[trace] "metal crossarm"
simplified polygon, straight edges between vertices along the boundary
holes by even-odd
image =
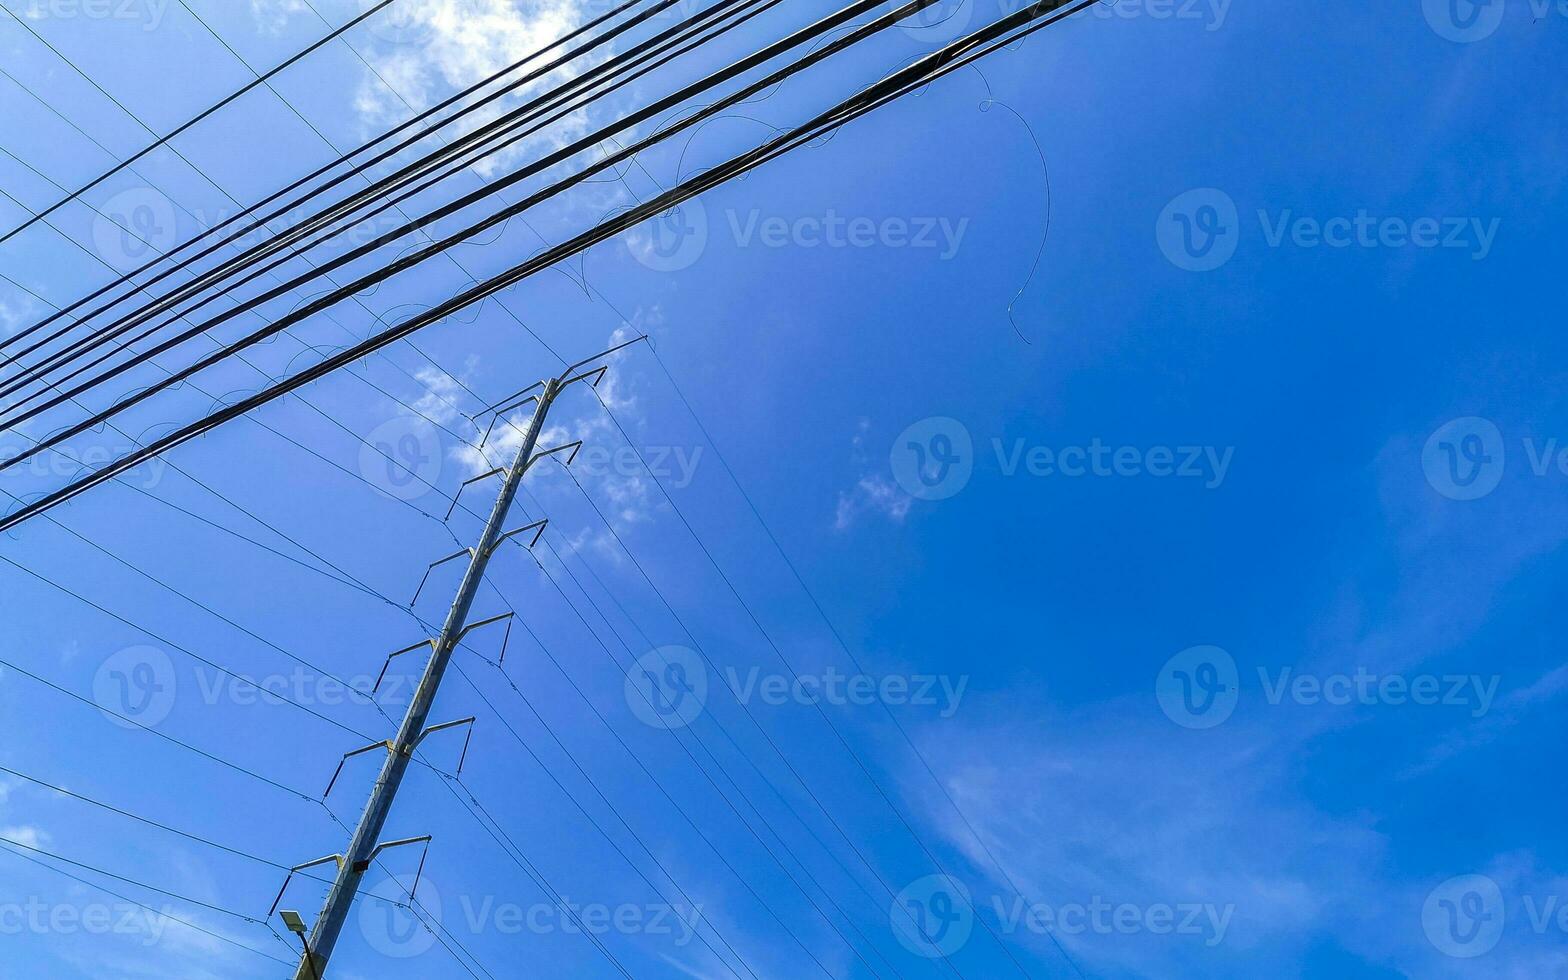
[[[463,491],[471,485],[483,481],[499,474],[505,474],[504,468],[497,467],[485,473],[465,481],[460,485],[457,492],[454,496],[443,520],[449,521],[459,502]]]
[[[434,649],[435,640],[427,639],[389,654],[370,693],[374,694],[378,692],[381,685],[384,680],[393,659],[426,647]]]
[[[363,812],[343,855],[328,859],[338,861],[338,872],[308,941],[306,953],[295,974],[295,980],[315,980],[324,974],[370,863],[385,848],[423,841],[428,845],[429,837],[377,844],[416,748],[428,735],[464,726],[469,729],[457,767],[460,774],[473,736],[474,718],[427,726],[443,678],[458,644],[474,629],[507,620],[507,640],[515,614],[510,612],[468,625],[468,618],[492,556],[501,542],[535,530],[530,549],[538,543],[548,522],[542,519],[510,531],[503,530],[531,461],[568,450],[574,456],[582,443],[570,444],[536,455],[538,438],[550,409],[564,388],[580,380],[596,383],[606,375],[600,367],[582,373],[584,366],[647,338],[640,337],[567,368],[560,376],[517,393],[535,402],[535,408],[512,464],[500,472],[504,481],[477,545],[460,551],[429,565],[409,607],[416,604],[434,569],[464,556],[471,558],[438,638],[406,648],[393,657],[430,645],[433,650],[394,739],[350,753],[345,759],[383,746],[389,749]],[[493,471],[471,481],[498,475]]]
[[[295,874],[330,862],[336,863],[341,869],[343,858],[342,854],[334,854],[293,867],[289,870],[281,887],[268,913],[268,919],[275,913],[292,878]]]
[[[393,747],[390,740],[383,740],[346,753],[342,757],[322,797],[323,801],[329,796],[349,759],[381,748],[391,751]]]
[[[516,536],[531,530],[537,530],[527,547],[531,549],[536,546],[548,523],[548,518],[502,533],[490,547],[487,557],[504,542]]]
[[[467,718],[432,726],[421,733],[415,743],[416,747],[427,737],[433,734],[459,727],[468,726],[468,731],[461,752],[455,775],[460,777],[471,742],[476,718],[471,716]]]
[[[424,576],[409,605],[411,609],[416,604],[424,587],[428,582],[431,573],[435,568],[465,556],[473,557],[475,553],[473,548],[466,548],[429,564]]]
[[[550,449],[538,452],[525,464],[531,468],[535,463],[545,458],[566,450],[571,450],[564,465],[571,466],[584,443],[580,440]]]

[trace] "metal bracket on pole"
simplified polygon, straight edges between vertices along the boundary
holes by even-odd
[[[435,646],[435,640],[427,639],[389,654],[372,689],[371,694],[377,693],[381,684],[384,680],[393,659],[415,651],[428,646],[433,650]]]
[[[370,863],[386,848],[424,841],[428,854],[429,837],[378,844],[419,741],[433,732],[468,724],[471,736],[473,720],[427,727],[430,713],[459,639],[467,633],[467,621],[497,543],[535,529],[534,544],[540,542],[546,523],[542,520],[502,535],[508,513],[514,504],[529,462],[536,458],[538,440],[550,410],[563,389],[580,380],[597,385],[608,373],[603,367],[586,368],[621,350],[648,338],[643,335],[567,367],[555,378],[530,387],[490,409],[499,416],[530,400],[536,403],[527,428],[518,427],[521,440],[478,544],[429,565],[410,606],[421,596],[434,568],[467,555],[470,560],[422,676],[381,768],[381,772],[343,854],[325,860],[338,862],[338,870],[311,935],[295,980],[322,980]],[[497,422],[492,417],[487,440]]]
[[[299,865],[289,869],[287,876],[268,913],[268,920],[275,913],[292,878],[296,873],[331,862],[341,867],[344,855],[334,854]]]
[[[518,407],[530,400],[536,400],[537,396],[525,398],[517,404],[508,405],[506,404],[546,385],[544,381],[539,381],[518,391],[481,410],[478,415],[482,415],[492,412],[499,412]],[[477,415],[470,418],[477,422]]]
[[[497,467],[485,473],[465,481],[461,484],[450,505],[443,520],[449,521],[459,502],[463,491],[469,486],[506,472],[505,468]]]
[[[557,387],[557,392],[576,382],[591,379],[590,385],[596,389],[607,374],[608,364],[577,374],[572,374],[585,365],[618,352],[637,343],[651,340],[648,335],[641,335],[589,358],[568,367]],[[471,418],[477,425],[477,418],[485,414],[494,413],[479,444],[482,449],[487,444],[496,424],[506,412],[512,411],[532,401],[537,401],[538,396],[528,394],[543,386],[544,382],[538,382],[513,394],[487,407]]]
[[[413,886],[408,889],[411,901],[415,895],[428,852],[428,845],[434,839],[430,834],[418,837],[405,839],[378,844],[365,860],[354,865],[354,870],[358,873],[363,873],[369,866],[383,851],[393,848],[415,844],[424,843],[426,847],[416,870]]]
[[[473,548],[466,548],[430,564],[427,569],[415,594],[409,605],[410,609],[415,605],[424,587],[428,582],[431,573],[435,568],[465,556],[473,558],[475,553]]]
[[[530,395],[517,401],[509,402],[505,399],[495,407],[489,408],[479,414],[493,412],[492,417],[481,440],[480,449],[486,446],[497,422],[501,420],[505,413],[519,408],[531,402],[537,402],[538,395]],[[523,389],[527,391],[531,389]]]
[[[596,389],[599,385],[607,373],[608,369],[608,364],[600,367],[566,379],[560,384],[563,388],[572,383],[592,377],[594,379],[590,382],[590,386]]]
[[[513,537],[528,531],[537,529],[533,538],[527,546],[531,549],[536,546],[548,523],[548,519],[543,519],[527,525],[505,532],[499,536],[486,554],[487,557],[495,552],[502,543]]]
[[[571,451],[564,465],[569,466],[574,462],[576,457],[583,446],[582,439],[550,449],[538,452],[526,462],[525,466],[530,469],[533,464],[547,457],[561,452],[570,449]]]
[[[390,752],[393,748],[391,740],[383,740],[346,753],[342,757],[322,797],[323,801],[328,797],[343,770],[346,763],[350,758],[367,753],[379,748],[384,748]]]
[[[462,643],[471,632],[485,626],[492,625],[503,620],[508,623],[505,631],[500,655],[498,663],[504,663],[504,657],[508,647],[512,625],[516,616],[515,612],[508,612],[467,626],[459,633],[456,642],[458,644]]]
[[[460,777],[471,742],[476,717],[470,717],[429,727],[422,732],[410,747],[410,753],[420,745],[426,737],[439,732],[468,725],[468,732],[460,756],[455,775]]]

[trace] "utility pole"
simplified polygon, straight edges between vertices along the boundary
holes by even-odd
[[[521,407],[532,399],[536,404],[531,423],[510,469],[503,471],[504,481],[477,548],[468,552],[471,559],[439,637],[430,642],[433,651],[395,739],[386,744],[387,756],[345,855],[305,864],[301,868],[336,860],[338,872],[309,940],[308,949],[296,973],[296,980],[322,980],[364,876],[379,850],[411,841],[380,844],[380,837],[404,775],[422,738],[433,730],[426,727],[439,687],[455,650],[468,630],[469,612],[495,549],[507,539],[525,530],[544,527],[542,522],[509,531],[502,530],[523,478],[532,463],[559,448],[535,456],[536,444],[551,406],[564,388],[577,381],[592,379],[594,386],[605,375],[606,367],[575,374],[583,366],[646,338],[641,337],[571,366],[558,377],[519,392],[513,399],[539,388],[539,393],[494,410],[498,414]]]

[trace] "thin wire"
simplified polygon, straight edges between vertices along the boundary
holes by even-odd
[[[164,136],[160,137],[149,129],[149,134],[155,136],[155,142],[139,151],[128,160],[103,174],[45,210],[42,215],[47,216],[109,178],[129,164],[145,156],[232,102],[266,79],[259,79],[232,94]],[[397,1],[393,0],[382,0],[378,4],[268,72],[265,78],[273,77]],[[27,24],[25,20],[1,4],[1,9],[50,48],[56,50]],[[0,237],[0,245],[32,225],[40,216],[35,217]],[[93,86],[111,101],[120,104],[109,92],[94,82]]]
[[[854,45],[937,0],[911,0],[908,4],[748,85],[666,131],[650,135],[620,153],[611,155],[436,243],[404,257],[213,353],[164,381],[116,402],[111,408],[50,438],[55,443],[149,398],[192,375],[359,291],[388,279],[420,263],[440,249],[474,236],[610,167],[621,158],[663,140],[762,89],[802,71]],[[631,126],[811,39],[880,0],[858,0],[854,4],[643,109],[627,115],[604,130],[581,139],[497,181],[434,210],[420,219],[421,226],[445,217],[572,157],[584,148]],[[164,341],[124,363],[70,389],[72,394],[83,392],[192,337],[194,333],[218,325],[308,279],[331,272],[409,233],[406,225],[332,259],[314,270]],[[530,274],[569,255],[613,232],[602,226],[489,281],[494,284],[470,290],[409,323],[418,324],[440,318],[519,280],[523,268]],[[61,402],[58,396],[5,421],[14,426]],[[28,457],[36,449],[0,463],[0,471]],[[632,212],[613,224],[635,225]],[[403,336],[415,330],[405,323]]]
[[[269,924],[245,915],[204,903],[127,878],[85,865],[1,836],[0,844],[9,845],[3,848],[13,855],[78,883],[95,889],[150,913],[177,923],[242,950],[287,966],[291,962],[238,942],[221,934],[159,909],[155,909],[109,889],[12,849],[18,847],[81,868],[215,911],[242,919],[248,923],[256,923],[266,928],[277,938],[281,939]]]

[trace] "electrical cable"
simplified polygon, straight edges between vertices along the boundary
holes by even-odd
[[[405,257],[254,332],[176,374],[118,402],[87,420],[52,436],[34,448],[0,464],[1,471],[103,421],[202,370],[349,296],[416,265],[439,249],[472,236],[581,181],[618,161],[670,136],[779,81],[789,77],[885,29],[938,0],[913,0],[901,7],[744,88],[661,133],[649,137],[436,244]],[[788,137],[780,137],[672,190],[649,203],[577,236],[385,333],[322,363],[330,365],[359,358],[361,350],[379,349],[381,337],[398,339],[519,281],[641,221],[790,149]],[[735,74],[815,37],[880,0],[859,0],[844,9],[727,68],[619,121],[610,128],[614,131],[651,116]],[[150,349],[132,360],[70,390],[72,395],[86,390],[276,294],[299,283],[297,279]],[[578,152],[582,147],[574,143],[488,187],[426,215],[427,222],[447,214]],[[393,232],[324,264],[316,274],[328,272],[407,232],[407,228]],[[66,399],[64,394],[5,423],[13,426]],[[856,102],[853,98],[805,125],[821,126]],[[872,87],[879,88],[908,72],[907,68]],[[584,139],[599,141],[603,131]],[[916,64],[925,65],[935,59],[934,55]],[[295,377],[309,376],[322,365]]]
[[[46,856],[54,860],[195,905],[267,928],[276,937],[276,933],[268,923],[247,915],[206,903],[95,867],[67,859],[57,854],[0,835],[0,843],[14,855],[78,883],[102,892],[151,914],[164,918],[250,953],[289,966],[290,962],[238,942],[224,935],[158,909],[153,908],[114,891],[19,852],[15,848]]]
[[[464,90],[440,102],[389,131],[376,137],[350,153],[321,167],[243,212],[234,215],[167,253],[124,275],[118,280],[103,287],[42,321],[0,341],[0,350],[66,315],[153,267],[165,259],[243,219],[244,215],[266,206],[331,171],[343,163],[461,101],[483,88],[556,47],[573,39],[627,10],[644,0],[625,0],[615,7]]]
[[[132,163],[147,155],[236,100],[259,85],[297,63],[399,0],[381,0],[377,4],[268,72],[263,76],[226,97],[122,162],[12,230],[0,235],[0,245],[116,174]],[[1,4],[0,8],[31,33],[38,36],[24,20]],[[113,96],[103,93],[113,101]]]
[[[467,161],[460,161],[440,175],[303,246],[307,251],[339,236],[477,162],[621,89],[649,72],[731,30],[779,2],[774,0],[691,41],[707,20],[743,0],[722,0],[687,21],[678,24],[466,135],[354,193],[270,239],[257,244],[155,300],[44,358],[19,377],[4,380],[0,395],[11,395],[45,372],[55,370],[87,352],[198,295],[204,289],[299,242],[388,192],[418,179],[495,136],[537,120],[537,124]],[[539,122],[538,118],[575,95],[576,91],[641,63],[647,66]],[[149,281],[149,286],[285,212],[281,209]],[[424,134],[392,148],[307,196],[318,194],[395,154]],[[18,353],[19,358],[58,338],[93,314],[89,314]],[[423,233],[429,216],[417,222],[406,219],[399,234],[377,240],[383,245],[412,230]],[[167,320],[137,335],[130,343],[140,342],[168,324]],[[252,282],[260,273],[254,272],[228,287],[233,288]],[[585,45],[560,59],[569,60],[594,46]],[[213,301],[211,297],[184,311],[187,315]],[[265,266],[262,272],[272,272],[284,259]],[[460,245],[467,235],[447,240]],[[93,367],[107,359],[100,357],[86,367]],[[16,404],[24,404],[39,395],[35,393]],[[579,140],[578,151],[592,144]],[[744,5],[756,5],[760,0],[744,0]]]

